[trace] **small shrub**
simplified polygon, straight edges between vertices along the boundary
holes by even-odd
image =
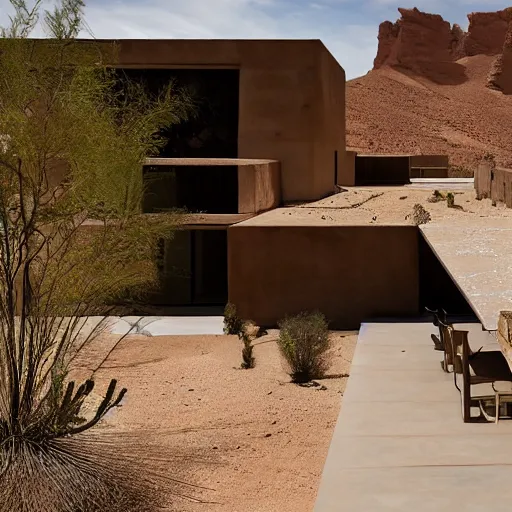
[[[436,203],[444,200],[446,198],[445,197],[440,191],[436,190],[434,190],[433,194],[426,200],[431,203]]]
[[[450,192],[451,193],[448,193],[446,197],[447,205],[450,209],[451,208],[455,207],[455,199],[454,194]]]
[[[242,361],[241,368],[246,369],[254,368],[254,362],[253,351],[252,338],[246,333],[244,332],[240,334],[240,338],[243,344],[242,353]]]
[[[239,335],[243,332],[244,324],[241,318],[237,314],[237,310],[235,305],[231,303],[228,303],[225,308],[224,313],[224,333],[228,335]]]
[[[313,379],[323,377],[330,365],[329,350],[331,345],[329,336],[328,325],[324,315],[318,312],[312,313],[304,312],[298,315],[285,319],[279,323],[280,331],[278,342],[279,350],[289,366],[289,373],[293,382],[298,383],[308,382]]]
[[[419,225],[428,223],[431,219],[430,213],[420,204],[415,204],[413,208],[413,212],[412,217],[414,224],[418,226]]]
[[[483,160],[488,162],[490,163],[492,167],[496,167],[496,161],[495,156],[494,154],[490,152],[486,152],[483,157]]]

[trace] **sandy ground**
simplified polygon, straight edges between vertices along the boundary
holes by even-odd
[[[347,147],[364,153],[448,154],[452,164],[473,169],[486,152],[492,153],[500,166],[512,166],[512,147],[510,143],[512,135],[512,97],[486,87],[487,77],[494,60],[494,56],[478,55],[456,61],[464,68],[465,80],[457,85],[435,83],[424,77],[405,74],[387,67],[375,70],[362,77],[347,82],[346,98],[347,116]]]
[[[235,336],[163,336],[155,337],[129,336],[120,342],[96,376],[98,391],[106,388],[109,378],[118,378],[120,385],[128,387],[128,394],[120,407],[108,415],[100,428],[115,432],[140,433],[142,443],[150,443],[158,452],[157,470],[208,489],[179,486],[172,492],[185,493],[195,499],[173,498],[168,510],[191,512],[203,510],[214,512],[310,512],[313,508],[321,474],[346,383],[348,374],[357,336],[353,333],[333,333],[331,377],[318,382],[324,387],[301,387],[291,384],[280,359],[276,343],[276,330],[255,341],[256,368],[249,370],[238,369],[241,361],[241,343]],[[102,360],[119,338],[113,335],[104,335],[77,362],[77,372],[84,374]]]
[[[512,219],[512,210],[499,203],[494,207],[489,199],[476,200],[475,190],[453,191],[456,208],[448,208],[446,200],[433,203],[428,201],[433,195],[433,190],[412,188],[407,186],[399,187],[351,187],[345,191],[315,202],[276,209],[246,221],[244,225],[331,225],[394,224],[401,225],[414,224],[411,215],[415,204],[421,204],[431,214],[431,222],[458,222],[471,223],[472,219],[478,219],[482,217],[496,217]],[[438,189],[445,195],[449,190]]]

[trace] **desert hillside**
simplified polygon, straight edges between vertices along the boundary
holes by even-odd
[[[379,48],[372,72],[347,83],[347,146],[353,150],[376,153],[449,153],[452,165],[470,168],[487,152],[494,154],[499,165],[512,167],[512,91],[510,87],[512,76],[512,15],[509,9],[492,13],[474,13],[468,16],[470,22],[468,32],[464,32],[456,25],[452,26],[439,16],[422,13],[416,9],[408,10],[400,9],[401,17],[396,23],[384,22],[379,29]]]

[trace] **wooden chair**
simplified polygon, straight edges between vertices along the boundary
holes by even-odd
[[[472,421],[471,412],[471,405],[479,406],[482,415],[489,421],[499,422],[500,412],[501,405],[512,402],[512,391],[498,391],[495,387],[495,382],[512,382],[512,372],[503,354],[499,351],[478,352],[478,358],[471,353],[468,340],[468,331],[464,331],[450,328],[450,340],[455,381],[457,374],[462,374],[462,410],[464,423]],[[493,390],[492,394],[480,396],[471,396],[471,386],[477,384],[491,384]],[[487,406],[491,402],[494,406],[494,416],[488,412]]]
[[[453,370],[454,360],[456,364],[458,364],[456,360],[453,359],[453,353],[451,345],[451,334],[450,329],[453,329],[453,325],[447,322],[447,317],[448,317],[447,313],[444,309],[436,310],[432,310],[426,307],[425,310],[434,316],[433,324],[439,329],[439,337],[431,333],[431,338],[434,343],[435,350],[443,350],[443,359],[441,363],[442,370],[448,373]],[[483,347],[474,352],[470,348],[470,358],[472,358],[479,354]]]
[[[434,344],[435,350],[444,351],[444,342],[443,338],[444,334],[441,324],[447,324],[447,313],[443,309],[437,310],[432,310],[426,307],[424,309],[434,317],[433,322],[434,326],[439,327],[439,336],[434,335],[436,334],[431,334],[431,338]]]

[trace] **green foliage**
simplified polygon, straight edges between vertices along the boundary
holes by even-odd
[[[15,12],[14,15],[9,17],[10,21],[10,26],[6,28],[0,28],[0,36],[4,38],[25,38],[29,36],[39,19],[39,10],[42,0],[37,0],[31,10],[27,5],[25,0],[9,0]]]
[[[331,346],[329,335],[328,324],[324,315],[318,312],[311,313],[303,312],[298,315],[286,318],[279,323],[280,333],[278,340],[278,345],[281,353],[289,367],[289,372],[293,382],[304,383],[316,378],[320,378],[324,376],[330,365],[329,350]]]
[[[156,97],[148,97],[142,85],[119,80],[109,65],[116,64],[117,45],[72,40],[82,26],[82,0],[63,0],[53,13],[45,15],[46,30],[56,38],[51,40],[26,40],[37,21],[39,1],[31,11],[22,0],[11,0],[16,12],[0,40],[0,463],[0,512],[15,510],[19,512],[62,512],[72,510],[149,511],[138,499],[138,487],[124,481],[125,473],[113,473],[102,464],[105,444],[83,443],[83,432],[90,429],[123,399],[127,389],[118,389],[116,380],[110,382],[103,399],[88,418],[81,408],[94,388],[93,374],[79,386],[69,378],[72,361],[106,328],[105,319],[91,329],[84,329],[85,321],[127,290],[141,294],[155,283],[157,274],[155,258],[158,239],[171,237],[181,219],[178,211],[149,217],[140,213],[143,194],[142,165],[146,157],[154,154],[165,142],[160,135],[162,129],[187,118],[194,111],[191,99],[171,84]]]
[[[224,333],[228,335],[236,335],[240,336],[243,332],[244,324],[243,320],[238,316],[236,307],[233,303],[228,303],[225,308],[224,313]]]
[[[54,7],[53,12],[45,11],[45,22],[49,35],[57,39],[69,39],[77,37],[83,25],[83,10],[86,4],[81,0],[60,0],[60,5]]]

